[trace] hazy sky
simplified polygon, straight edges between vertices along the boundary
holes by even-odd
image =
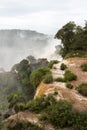
[[[15,28],[23,29],[27,29],[36,30],[36,31],[45,33],[50,34],[55,34],[59,28],[60,28],[66,23],[69,21],[75,21],[77,24],[84,25],[84,20],[87,20],[87,0],[0,0],[0,29]]]

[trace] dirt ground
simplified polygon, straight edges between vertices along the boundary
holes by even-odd
[[[56,97],[59,101],[59,99],[63,99],[67,100],[72,101],[73,105],[73,108],[79,110],[79,111],[86,110],[87,110],[87,98],[78,93],[77,90],[74,89],[80,84],[83,83],[87,83],[87,72],[83,72],[80,67],[82,65],[80,64],[87,63],[87,58],[69,58],[69,59],[61,61],[59,64],[56,64],[53,66],[52,73],[54,80],[57,77],[63,77],[64,72],[60,70],[60,67],[61,63],[65,63],[68,67],[69,71],[70,70],[77,75],[77,80],[72,82],[71,83],[75,86],[73,90],[72,88],[71,90],[67,88],[66,89],[65,83],[55,82],[54,82],[51,84],[45,84],[42,82],[38,88],[36,92],[35,98],[41,96],[42,94],[46,94],[46,95],[51,93],[55,93],[53,92],[58,91],[58,96]]]

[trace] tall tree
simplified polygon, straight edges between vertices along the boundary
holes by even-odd
[[[61,53],[64,58],[68,53],[75,51],[73,52],[78,51],[87,51],[87,22],[85,22],[85,27],[82,28],[81,26],[75,26],[77,25],[73,22],[70,22],[68,23],[61,28],[57,33],[55,36],[55,38],[56,38],[60,39],[63,46],[61,50]]]

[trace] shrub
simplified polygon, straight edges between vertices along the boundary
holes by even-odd
[[[55,90],[54,93],[55,96],[58,95],[58,91]]]
[[[73,127],[74,125],[74,130],[87,130],[87,111],[79,112],[75,112],[74,110],[74,123]]]
[[[33,71],[30,76],[30,83],[36,88],[44,78],[46,74],[50,74],[51,73],[49,68],[43,67],[44,68],[40,68]]]
[[[83,71],[87,71],[87,63],[85,63],[81,65],[82,72]]]
[[[60,82],[66,82],[64,78],[60,77],[59,77],[55,79],[55,81]]]
[[[43,113],[45,114],[40,115],[39,118],[40,121],[47,121],[48,119],[47,114]]]
[[[68,103],[70,102],[59,100],[61,101],[59,101],[54,105],[51,106],[48,110],[48,116],[49,120],[52,124],[58,128],[59,127],[63,128],[61,127],[67,127],[72,126],[73,122],[73,114],[71,109],[72,107],[71,108],[71,103]]]
[[[47,83],[48,84],[53,82],[53,79],[52,74],[46,74],[44,78],[44,83]]]
[[[65,70],[67,67],[63,62],[60,67],[61,70]]]
[[[64,78],[60,77],[56,78],[55,81],[60,82],[65,82],[75,80],[77,79],[77,76],[75,74],[68,70],[66,70],[64,76]]]
[[[66,86],[67,88],[72,89],[73,87],[74,86],[70,83],[67,83]]]
[[[65,100],[59,100],[58,102],[49,106],[45,112],[46,113],[43,113],[41,114],[39,119],[42,121],[49,122],[55,126],[57,128],[55,129],[60,129],[65,128],[64,130],[68,128],[69,130],[73,129],[71,130],[87,130],[87,111],[81,112],[77,112],[77,111],[72,109],[72,104],[69,102]]]
[[[12,94],[8,97],[9,107],[10,108],[15,108],[13,107],[19,103],[24,103],[25,102],[25,98],[23,97],[21,93],[17,92]]]
[[[54,64],[57,64],[59,62],[56,60],[51,60],[48,65],[49,68],[52,68]]]
[[[68,81],[76,80],[77,78],[77,76],[75,74],[68,70],[66,70],[64,76],[65,80]]]
[[[14,108],[14,109],[16,113],[20,111],[24,111],[26,109],[26,105],[23,103],[19,103],[15,105]]]
[[[41,96],[41,97],[34,100],[28,102],[26,106],[26,108],[33,112],[38,113],[44,110],[49,106],[52,104],[54,104],[56,101],[52,95],[44,96],[45,95]]]
[[[84,96],[87,96],[87,84],[85,83],[82,84],[78,86],[80,87],[77,88],[78,92]]]

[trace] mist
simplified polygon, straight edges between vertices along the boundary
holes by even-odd
[[[34,31],[28,30],[0,30],[0,68],[4,68],[4,70],[10,70],[13,65],[19,62],[23,59],[30,55],[34,56],[36,58],[47,58],[49,60],[56,59],[60,59],[61,57],[57,54],[55,53],[56,49],[55,46],[59,45],[60,43],[61,42],[56,39],[54,39],[54,36],[51,36],[40,33]]]

